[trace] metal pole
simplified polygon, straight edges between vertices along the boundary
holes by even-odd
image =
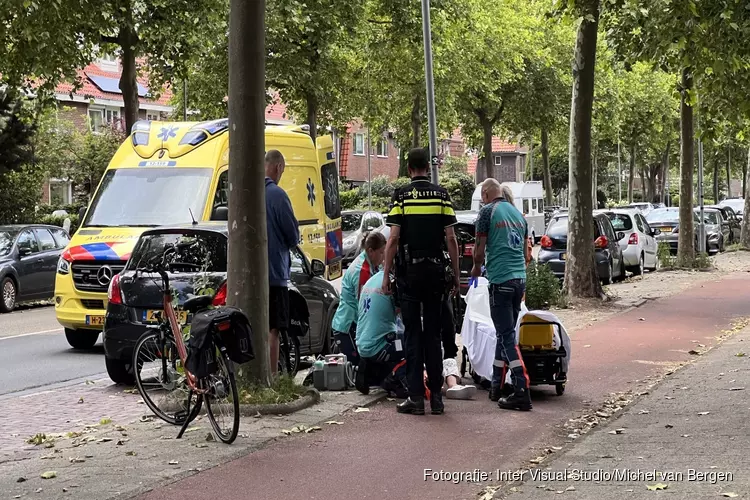
[[[618,203],[621,204],[622,202],[622,187],[621,183],[622,179],[621,168],[621,157],[620,142],[618,138],[617,150],[618,172]]]
[[[183,79],[183,108],[184,106],[183,115],[183,120],[187,122],[188,108],[188,104],[187,83],[187,78]]]
[[[534,162],[534,158],[533,154],[534,150],[533,136],[531,140],[530,151],[530,171],[529,180],[533,182]]]
[[[368,209],[371,210],[372,208],[372,195],[371,184],[372,180],[371,171],[371,153],[370,132],[368,126],[366,136],[367,146],[366,150],[367,154],[368,181]]]
[[[428,121],[431,162],[431,169],[432,183],[439,184],[438,167],[438,155],[434,90],[433,67],[431,40],[430,6],[428,0],[421,0],[422,15],[425,73],[427,101]]]
[[[698,181],[699,215],[699,237],[698,248],[700,253],[706,253],[705,243],[706,245],[705,236],[704,213],[704,199],[703,176],[704,161],[703,154],[703,145],[702,140],[699,140],[698,145]]]

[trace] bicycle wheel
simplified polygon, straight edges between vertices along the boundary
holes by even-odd
[[[208,390],[204,395],[208,417],[216,434],[221,441],[230,445],[238,435],[240,415],[238,391],[234,374],[227,354],[223,350],[217,354],[217,372],[201,380],[202,387]]]
[[[290,336],[283,331],[280,335],[280,349],[278,365],[278,372],[295,376],[299,369],[300,357],[300,342],[298,337]]]
[[[173,340],[157,331],[143,333],[136,345],[133,356],[133,366],[138,367],[135,371],[136,384],[145,404],[161,419],[173,425],[183,424],[186,418],[191,420],[195,418],[200,410],[200,401],[196,394],[191,394],[186,381],[185,372]],[[190,414],[188,414],[188,401],[190,397]]]

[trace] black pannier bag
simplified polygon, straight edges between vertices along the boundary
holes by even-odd
[[[191,321],[190,336],[188,343],[188,352],[186,362],[186,367],[188,371],[198,378],[204,378],[214,373],[218,370],[218,366],[216,358],[216,348],[213,337],[214,319],[211,315],[214,311],[207,311],[196,314]]]
[[[231,306],[227,306],[217,310],[221,313],[216,316],[222,318],[215,322],[218,334],[227,352],[228,357],[234,362],[240,364],[249,362],[255,358],[252,342],[252,328],[249,320],[245,314],[239,309]]]

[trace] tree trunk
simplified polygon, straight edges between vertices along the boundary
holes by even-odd
[[[727,188],[727,198],[732,198],[731,189],[731,171],[732,149],[731,144],[728,148],[727,162],[726,166]],[[716,204],[720,200],[715,200]]]
[[[660,177],[659,188],[659,200],[667,205],[665,195],[665,191],[669,174],[669,154],[671,146],[671,141],[668,141],[664,152],[662,156]]]
[[[543,128],[541,132],[541,152],[542,158],[543,180],[545,192],[545,204],[548,206],[553,204],[553,195],[551,183],[551,175],[549,161],[549,145],[548,132],[546,128]]]
[[[640,171],[641,185],[641,201],[647,201],[648,197],[646,179],[647,175],[646,172],[647,166],[641,165]]]
[[[634,181],[636,158],[636,146],[632,144],[631,150],[629,166],[628,187],[627,195],[628,197],[628,204],[633,203],[633,195]]]
[[[743,168],[744,177],[743,180],[743,189],[745,201],[743,211],[744,216],[742,220],[741,229],[741,234],[740,243],[743,248],[750,250],[750,227],[748,224],[748,220],[750,220],[750,197],[747,192],[746,187],[750,180],[747,176],[750,176],[750,154],[750,148],[748,148],[747,164]]]
[[[314,144],[316,142],[317,134],[317,113],[318,109],[317,98],[311,94],[306,95],[307,119],[306,123],[309,127],[309,133]]]
[[[719,199],[720,189],[719,190],[720,160],[717,152],[714,158],[713,181],[713,195],[714,203],[718,203]]]
[[[569,144],[569,200],[570,227],[567,248],[567,258],[564,282],[564,289],[571,297],[602,297],[603,293],[596,268],[593,243],[594,235],[592,212],[593,208],[592,191],[591,125],[594,94],[594,75],[599,14],[599,0],[588,0],[581,6],[581,20],[577,33],[574,55]]]
[[[593,208],[598,209],[597,185],[598,181],[598,147],[594,147],[593,150],[592,179],[592,196]]]
[[[493,127],[493,123],[488,120],[485,120],[481,123],[483,131],[483,154],[484,160],[481,167],[481,177],[480,174],[480,167],[478,162],[478,169],[476,178],[477,182],[481,182],[489,177],[494,177],[493,172],[493,160],[492,147]]]
[[[122,27],[119,32],[118,39],[121,49],[122,70],[119,82],[119,87],[123,95],[125,123],[125,133],[129,135],[134,125],[138,120],[139,104],[136,59],[136,47],[138,43],[138,37],[133,28]]]
[[[693,87],[693,79],[689,69],[685,68],[682,72],[681,82],[680,125],[681,156],[680,161],[680,193],[679,218],[678,262],[686,263],[692,263],[695,257],[695,240],[693,218],[694,137],[694,126],[693,109],[688,103],[688,93]]]
[[[270,384],[271,378],[268,339],[269,324],[268,317],[268,263],[264,168],[265,128],[265,0],[248,1],[231,0],[229,47],[229,118],[230,122],[229,197],[228,304],[238,307],[248,314],[253,329],[253,345],[256,358],[249,365],[241,367],[240,376],[264,385]]]
[[[412,148],[419,148],[421,144],[421,127],[422,123],[421,118],[421,92],[415,95],[411,115],[412,141]]]

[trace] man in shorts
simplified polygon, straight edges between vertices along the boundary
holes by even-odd
[[[280,343],[279,332],[289,327],[289,297],[288,286],[291,265],[290,250],[298,244],[300,236],[298,226],[289,197],[283,189],[278,186],[285,168],[285,159],[278,150],[269,150],[265,157],[265,186],[268,244],[269,290],[269,340],[271,372],[275,373],[278,369]]]

